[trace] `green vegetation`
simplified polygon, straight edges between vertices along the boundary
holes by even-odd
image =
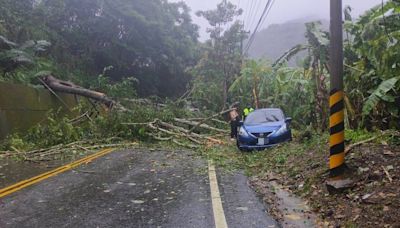
[[[346,19],[345,30],[347,39],[345,41],[345,90],[346,124],[352,129],[366,128],[370,129],[400,129],[400,86],[398,61],[399,57],[397,50],[399,46],[399,26],[398,13],[400,9],[400,3],[396,1],[389,1],[382,6],[378,6],[367,12],[358,19],[353,21],[350,15],[350,8],[346,8]],[[328,121],[329,57],[328,49],[329,45],[329,33],[323,30],[318,22],[306,23],[306,35],[307,43],[297,45],[285,53],[273,64],[269,64],[264,61],[256,62],[251,60],[246,63],[242,69],[242,74],[231,87],[232,95],[239,100],[245,98],[247,103],[251,103],[256,107],[261,100],[262,106],[282,107],[287,114],[293,117],[296,126],[306,126],[311,125],[316,129],[326,130]],[[303,67],[286,67],[287,61],[300,52],[306,50],[308,54],[303,61]]]
[[[242,10],[226,0],[224,0],[218,5],[216,10],[204,11],[198,12],[198,15],[204,17],[209,23],[211,27],[207,30],[211,37],[206,43],[202,45],[202,55],[192,72],[195,76],[193,84],[193,100],[198,106],[215,111],[219,111],[227,106],[228,102],[232,102],[235,97],[228,96],[228,90],[233,82],[239,75],[242,61],[241,46],[245,36],[243,24],[236,18],[242,14]],[[228,27],[229,23],[233,25]]]
[[[304,42],[294,46],[273,63],[262,60],[246,59],[241,52],[242,43],[247,37],[238,18],[243,12],[227,0],[223,0],[215,10],[197,12],[198,16],[205,18],[209,23],[209,41],[198,43],[198,27],[192,23],[188,7],[183,3],[170,3],[160,0],[145,1],[139,0],[96,1],[90,0],[44,1],[22,0],[17,3],[9,0],[0,0],[0,80],[31,84],[36,84],[35,77],[49,71],[61,78],[70,80],[87,88],[103,92],[119,101],[140,97],[163,97],[154,100],[163,102],[180,97],[178,101],[161,111],[150,105],[143,108],[138,106],[133,107],[134,114],[111,112],[109,116],[96,117],[93,121],[72,125],[65,119],[61,121],[55,120],[55,114],[50,115],[49,123],[35,128],[25,136],[21,136],[26,142],[44,146],[60,143],[60,138],[66,141],[114,136],[125,138],[145,136],[144,132],[121,125],[122,122],[143,122],[190,115],[185,107],[193,107],[202,110],[206,114],[222,110],[230,104],[239,101],[241,106],[268,107],[281,107],[293,120],[293,127],[302,132],[326,131],[328,125],[329,55],[329,33],[319,21],[305,24]],[[398,17],[400,2],[393,0],[374,8],[355,20],[351,18],[351,8],[346,8],[345,35],[345,85],[346,124],[349,129],[399,129],[400,89],[399,52],[400,27]],[[289,67],[288,62],[300,52],[306,52],[305,57],[299,67]],[[41,135],[51,134],[47,142],[41,142]],[[283,164],[286,159],[282,156],[275,161]]]
[[[135,126],[124,125],[123,123],[133,123],[150,122],[155,119],[159,119],[163,121],[169,121],[174,118],[187,117],[191,115],[172,103],[164,107],[156,108],[152,105],[139,104],[126,102],[126,106],[134,111],[125,112],[113,111],[106,115],[97,115],[89,120],[82,121],[65,117],[60,120],[58,112],[52,111],[48,113],[47,121],[32,128],[28,132],[23,134],[15,134],[10,136],[3,142],[3,146],[0,150],[9,150],[13,146],[24,151],[39,148],[44,148],[59,144],[67,144],[75,141],[84,140],[98,140],[112,138],[117,138],[120,140],[142,140],[146,141],[149,137],[146,134],[146,129],[139,125]],[[82,104],[78,111],[83,112],[90,109],[89,104]]]
[[[44,70],[52,71],[58,77],[71,80],[85,87],[90,87],[97,79],[97,75],[101,74],[105,67],[112,66],[107,73],[108,80],[112,83],[128,78],[135,77],[140,81],[131,88],[144,96],[152,95],[173,97],[182,94],[191,78],[186,69],[196,63],[197,34],[197,26],[192,23],[189,14],[189,8],[183,3],[171,3],[159,0],[144,1],[110,0],[105,1],[95,0],[55,0],[36,1],[32,0],[22,0],[17,3],[12,0],[0,0],[0,17],[0,51],[4,50],[3,36],[8,39],[8,45],[15,46],[14,42],[20,44],[33,43],[33,40],[47,40],[46,45],[51,43],[51,48],[39,55],[37,60],[25,55],[32,53],[21,52],[19,47],[8,52],[6,58],[19,58],[12,66],[3,62],[4,56],[0,54],[0,79],[19,82],[19,75],[29,78]]]
[[[140,0],[96,1],[89,0],[45,1],[22,0],[17,4],[9,0],[0,0],[0,80],[36,84],[35,77],[45,71],[50,71],[60,78],[71,80],[84,87],[103,92],[114,98],[130,98],[149,96],[176,98],[188,91],[183,99],[204,111],[219,111],[231,103],[239,101],[242,106],[252,105],[256,107],[280,107],[294,119],[294,127],[301,129],[311,126],[315,129],[326,130],[328,123],[329,57],[329,33],[320,22],[306,23],[304,40],[279,57],[273,64],[263,60],[250,60],[243,57],[241,51],[242,43],[247,37],[238,18],[243,12],[227,0],[222,1],[215,10],[197,12],[198,16],[205,18],[209,23],[210,39],[204,43],[198,43],[198,27],[192,23],[189,8],[183,3],[170,3],[160,0],[144,1]],[[399,128],[400,89],[398,44],[400,26],[398,21],[399,1],[392,0],[374,8],[355,20],[351,16],[351,8],[346,8],[345,43],[346,125],[352,129],[366,128],[371,129]],[[306,53],[300,67],[288,67],[288,61],[300,52]]]
[[[349,101],[346,106],[348,111],[349,124],[354,127],[359,127],[360,123],[369,128],[377,127],[382,128],[399,128],[400,108],[400,82],[399,84],[400,67],[398,60],[400,56],[396,50],[400,47],[398,40],[400,37],[400,23],[399,19],[400,1],[388,1],[385,5],[375,7],[363,15],[355,22],[348,15],[345,27],[348,37],[345,48],[346,57],[345,61],[347,66],[346,71],[346,88]],[[362,118],[365,121],[358,121]]]
[[[332,200],[321,183],[328,177],[328,131],[330,74],[329,57],[330,35],[324,22],[308,22],[300,30],[298,22],[285,28],[303,33],[297,44],[280,38],[281,26],[272,26],[269,31],[282,43],[273,54],[274,59],[250,59],[241,52],[247,37],[243,24],[238,20],[243,11],[227,0],[222,0],[215,10],[201,11],[196,14],[209,22],[209,39],[203,43],[198,42],[198,26],[192,23],[189,9],[184,2],[170,3],[166,0],[0,0],[0,80],[31,85],[40,84],[35,78],[49,72],[61,79],[71,81],[83,87],[105,93],[116,101],[114,109],[98,115],[97,104],[81,104],[75,111],[83,115],[77,118],[61,116],[57,110],[49,111],[48,120],[23,133],[11,135],[0,144],[0,155],[28,161],[38,162],[62,159],[76,153],[80,155],[105,147],[126,145],[141,142],[157,145],[154,141],[161,141],[162,146],[178,145],[196,150],[201,155],[227,170],[244,169],[249,176],[265,178],[272,172],[291,190],[311,200],[312,208],[323,213],[333,210],[340,212],[361,208],[367,212],[361,222],[346,218],[343,224],[363,224],[371,216],[381,219],[382,207],[361,204],[363,196],[371,194],[373,187],[375,193],[390,192],[391,185],[396,175],[394,168],[400,164],[394,151],[398,151],[400,122],[400,0],[388,0],[355,19],[351,18],[351,8],[345,8],[345,28],[344,63],[346,141],[348,145],[370,139],[374,143],[367,146],[351,147],[353,151],[347,159],[355,171],[358,180],[356,188]],[[233,102],[239,102],[241,107],[250,106],[256,108],[281,107],[292,120],[294,142],[283,144],[263,152],[239,153],[234,143],[228,145],[224,139],[226,126],[220,119],[205,118],[227,108]],[[259,49],[264,43],[256,39],[253,48]],[[387,197],[390,206],[397,204]],[[281,47],[291,45],[286,52]],[[381,132],[395,132],[383,136]],[[205,125],[208,129],[197,129]],[[295,57],[297,65],[292,64]]]

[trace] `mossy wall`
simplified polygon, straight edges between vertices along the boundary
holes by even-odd
[[[68,108],[54,95],[45,89],[35,88],[22,85],[0,82],[0,140],[4,139],[8,134],[16,132],[21,132],[25,131],[34,125],[45,120],[46,118],[46,114],[51,110],[56,111],[60,109],[60,114],[72,115],[71,111],[79,102],[79,96],[61,93],[57,93],[60,98],[64,101]]]

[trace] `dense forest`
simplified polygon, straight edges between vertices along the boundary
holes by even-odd
[[[39,75],[50,71],[59,78],[72,81],[85,87],[104,92],[113,97],[146,97],[153,96],[170,99],[183,98],[197,108],[206,110],[219,111],[238,100],[242,106],[267,107],[282,107],[293,119],[296,127],[312,126],[317,129],[326,130],[328,123],[329,53],[329,32],[318,21],[305,24],[305,43],[299,43],[272,62],[261,59],[257,60],[246,58],[242,53],[243,41],[247,39],[242,23],[237,19],[244,12],[229,1],[223,0],[215,10],[197,12],[198,16],[205,18],[209,23],[209,40],[203,43],[199,42],[198,26],[192,22],[189,9],[184,2],[173,3],[163,0],[144,1],[140,0],[42,0],[22,0],[18,1],[0,0],[0,80],[29,84],[36,84],[35,78]],[[346,125],[352,128],[376,128],[380,129],[399,128],[400,90],[400,70],[399,55],[400,22],[399,17],[400,1],[392,0],[371,9],[358,18],[351,18],[351,7],[345,8],[345,87]],[[290,67],[288,61],[299,52],[307,53],[298,67]]]
[[[29,82],[39,71],[51,71],[61,78],[72,80],[84,86],[102,90],[108,83],[103,81],[118,82],[123,81],[133,92],[137,91],[142,96],[156,95],[163,97],[171,97],[176,96],[185,91],[186,85],[192,78],[185,70],[196,63],[197,55],[197,25],[193,24],[189,15],[189,8],[183,3],[169,3],[165,1],[143,1],[137,0],[131,1],[123,0],[113,1],[91,0],[67,0],[48,1],[24,0],[18,1],[0,0],[0,21],[1,47],[4,51],[1,56],[1,68],[4,80],[11,79],[17,81]],[[97,78],[104,70],[107,78]]]

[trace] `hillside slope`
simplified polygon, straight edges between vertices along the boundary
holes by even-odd
[[[257,33],[253,44],[249,50],[249,56],[253,58],[265,58],[271,61],[275,60],[279,57],[286,51],[297,44],[301,44],[306,42],[305,34],[306,30],[305,23],[319,20],[315,18],[304,18],[291,21],[281,24],[275,24],[271,25],[267,28],[262,30]],[[325,20],[320,20],[322,23],[324,28],[327,29],[329,28],[329,22]],[[297,59],[301,58],[301,54],[294,59]]]

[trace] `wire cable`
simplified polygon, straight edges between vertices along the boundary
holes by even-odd
[[[259,16],[262,11],[261,5],[263,1],[261,0],[260,1],[256,0],[257,1],[255,10],[253,19],[251,21],[249,29],[250,27],[250,31],[252,27],[253,29],[253,26],[256,22],[257,17]]]
[[[272,0],[268,2],[270,3],[268,6],[266,13],[259,19],[262,20],[261,23],[258,23],[251,37],[250,37],[248,45],[246,47],[246,51],[245,53],[247,54],[256,37],[256,33],[257,33],[259,28],[261,28],[265,21],[275,1],[276,0]]]
[[[272,7],[274,0],[268,0],[261,16],[251,36],[250,37],[245,49],[245,52],[244,52],[246,55],[251,46],[254,41],[255,37],[255,35],[263,22],[268,15]]]
[[[266,19],[270,12],[270,11],[272,8],[275,2],[275,0],[272,0],[272,2],[268,10],[266,15],[261,23],[260,27],[261,29],[264,24]]]
[[[250,7],[250,1],[252,0],[247,0],[247,4],[245,10],[246,8],[245,12],[247,12],[242,16],[244,16],[243,19],[245,25],[247,24],[247,20],[246,20],[248,17],[250,13],[250,9],[249,11]]]
[[[251,19],[252,19],[254,3],[255,0],[248,0],[251,2],[249,11],[248,16],[246,20],[247,24],[250,26]],[[249,28],[250,30],[250,27]]]

